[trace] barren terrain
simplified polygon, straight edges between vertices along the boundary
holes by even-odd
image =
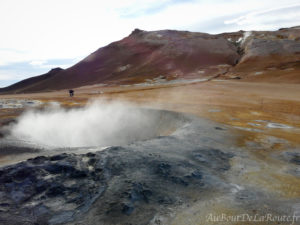
[[[195,133],[190,133],[190,144],[197,142],[198,147],[221,149],[227,154],[235,154],[229,157],[230,169],[217,175],[218,179],[225,176],[221,189],[206,189],[215,183],[206,183],[204,189],[199,193],[191,186],[198,184],[189,184],[189,188],[177,187],[175,180],[177,194],[184,202],[180,202],[159,204],[160,213],[152,208],[155,200],[153,194],[154,189],[159,195],[162,187],[152,186],[142,178],[126,178],[135,180],[134,185],[141,180],[145,181],[145,186],[134,186],[133,191],[149,190],[152,194],[139,200],[132,200],[128,204],[123,202],[128,200],[112,200],[118,192],[127,189],[122,183],[116,184],[115,190],[109,194],[105,194],[97,200],[85,216],[78,220],[78,224],[119,224],[119,221],[128,221],[125,223],[143,224],[245,224],[237,222],[217,222],[207,221],[207,216],[211,214],[218,215],[222,214],[235,215],[246,213],[253,215],[271,213],[275,215],[283,215],[297,213],[299,209],[299,190],[300,180],[298,168],[299,163],[300,129],[300,84],[251,82],[215,79],[210,81],[185,82],[173,84],[164,84],[149,86],[139,85],[106,87],[98,86],[88,86],[75,89],[75,97],[68,97],[67,90],[53,92],[33,94],[9,95],[1,97],[5,99],[24,99],[37,100],[43,103],[52,102],[59,102],[67,108],[78,107],[82,106],[92,99],[104,99],[108,101],[119,100],[134,103],[141,107],[174,111],[200,117],[217,123],[213,125],[206,124]],[[2,153],[1,161],[3,165],[27,158],[37,154],[24,151],[23,155]],[[6,122],[21,113],[23,109],[7,109],[1,109],[1,122]],[[137,143],[136,147],[130,147],[149,154],[161,154],[161,160],[171,160],[156,150],[143,150]],[[122,206],[102,205],[102,201],[121,201],[126,206]],[[180,153],[173,149],[173,153],[183,156],[191,150],[187,149]],[[168,169],[168,165],[160,165],[163,175]],[[217,155],[210,159],[209,163],[219,159]],[[100,208],[108,214],[99,214]],[[268,222],[260,222],[257,224],[275,224]],[[132,163],[136,163],[141,159],[133,159]],[[58,223],[69,220],[58,219]],[[207,143],[206,136],[212,140]],[[163,142],[158,146],[164,146]],[[168,206],[168,210],[162,206]]]

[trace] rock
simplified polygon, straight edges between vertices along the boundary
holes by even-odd
[[[89,165],[81,163],[81,158],[89,156],[77,156],[65,154],[55,156],[49,157],[40,156],[15,165],[5,167],[0,170],[0,193],[7,193],[4,195],[0,195],[0,202],[8,202],[1,207],[7,208],[6,213],[0,212],[0,220],[7,215],[13,215],[16,213],[20,215],[25,215],[18,218],[18,222],[22,222],[28,221],[28,213],[33,210],[37,211],[39,216],[31,221],[41,221],[46,213],[50,224],[63,223],[72,220],[81,212],[88,209],[94,200],[93,198],[101,193],[101,189],[106,182],[100,179],[102,174],[100,171],[92,174],[88,172]],[[71,202],[76,205],[77,210],[64,212],[57,216],[57,207],[51,203],[53,199],[59,199],[62,206]],[[37,202],[39,207],[35,208]],[[98,182],[94,182],[97,177]],[[81,166],[79,167],[79,161]]]
[[[300,153],[296,152],[286,152],[282,153],[283,157],[289,162],[296,165],[300,165]]]
[[[124,204],[122,209],[122,213],[123,213],[129,216],[130,214],[131,216],[132,211],[133,213],[134,207],[130,206],[131,205]]]

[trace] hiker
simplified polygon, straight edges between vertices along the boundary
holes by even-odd
[[[69,90],[70,97],[73,97],[74,95],[74,90]]]

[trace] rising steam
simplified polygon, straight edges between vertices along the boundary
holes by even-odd
[[[241,42],[242,46],[246,41],[252,34],[252,32],[250,31],[245,31],[243,34],[243,35]]]
[[[162,128],[162,113],[153,113],[153,110],[140,109],[123,103],[113,103],[95,102],[87,105],[83,108],[67,110],[58,106],[49,108],[43,111],[34,110],[24,113],[18,120],[18,122],[10,127],[10,138],[30,142],[44,146],[57,147],[71,147],[94,146],[105,146],[126,144],[136,140],[151,138],[158,135]]]

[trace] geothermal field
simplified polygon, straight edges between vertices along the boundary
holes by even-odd
[[[0,224],[7,225],[31,224],[124,225],[201,225],[218,224],[222,225],[271,224],[300,224],[300,27],[293,27],[272,31],[233,32],[213,35],[193,32],[166,30],[148,32],[136,29],[128,37],[99,49],[75,65],[67,69],[55,68],[45,74],[27,79],[0,90]],[[69,96],[69,89],[74,90],[74,97]]]

